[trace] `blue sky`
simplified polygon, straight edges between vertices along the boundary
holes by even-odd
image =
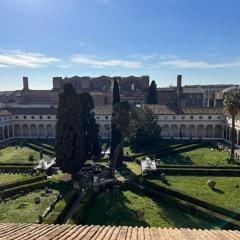
[[[149,75],[151,79],[157,81],[158,86],[175,85],[177,74],[182,74],[184,84],[240,83],[240,33],[239,29],[240,17],[240,0],[234,0],[93,0],[1,0],[0,8],[0,90],[7,90],[18,89],[22,87],[22,76],[28,76],[30,80],[30,87],[34,89],[48,89],[52,87],[52,76],[60,76],[87,75],[91,76],[108,75],[112,76],[117,75],[125,76],[130,75]]]

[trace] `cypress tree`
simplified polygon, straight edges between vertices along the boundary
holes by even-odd
[[[119,85],[117,80],[115,79],[114,78],[113,89],[113,99],[112,104],[114,105],[116,103],[120,103],[120,98]]]
[[[150,85],[148,91],[147,98],[146,96],[145,103],[148,104],[157,104],[158,100],[157,102],[157,94],[156,90],[157,86],[154,80],[153,80]]]
[[[57,115],[56,144],[56,162],[60,169],[64,172],[70,173],[75,181],[78,177],[78,172],[84,164],[85,160],[85,141],[83,127],[83,121],[80,114],[82,110],[79,101],[79,97],[75,90],[70,83],[64,84],[64,92],[59,95],[59,103]]]
[[[117,125],[115,121],[112,120],[115,119],[116,111],[115,105],[119,103],[120,103],[120,97],[118,81],[115,79],[114,78],[113,91],[113,102],[112,115],[111,132],[111,146],[110,157],[113,158],[114,153],[117,146],[119,144],[122,142],[122,135],[121,130]]]
[[[86,157],[89,159],[97,159],[100,157],[101,153],[101,148],[99,142],[98,126],[94,117],[93,108],[94,110],[94,103],[92,98],[90,94],[86,92],[87,93],[81,93],[79,96],[79,100],[82,110],[81,115],[82,113],[83,122],[83,126],[85,138],[85,144],[86,142],[85,151]]]

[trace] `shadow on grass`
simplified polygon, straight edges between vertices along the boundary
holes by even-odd
[[[187,156],[188,157],[184,157],[180,154],[176,152],[175,153],[166,155],[161,155],[163,154],[156,155],[156,159],[160,159],[161,160],[157,162],[159,163],[169,164],[180,165],[192,165],[194,164],[191,158]]]
[[[132,226],[142,226],[147,227],[150,225],[144,221],[140,221],[138,215],[139,211],[128,207],[129,204],[134,206],[134,197],[132,202],[120,191],[119,193],[114,195],[111,190],[107,201],[106,192],[103,192],[96,196],[85,213],[84,221],[80,224],[99,225],[109,225]],[[141,210],[142,205],[138,207],[140,211]],[[137,200],[137,195],[136,198]]]
[[[217,193],[220,194],[224,194],[224,191],[221,190],[217,188],[213,188],[212,190]]]

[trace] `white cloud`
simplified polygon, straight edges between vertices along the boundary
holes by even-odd
[[[175,68],[195,69],[206,69],[223,68],[240,68],[240,61],[225,62],[217,63],[212,63],[205,61],[197,61],[186,59],[182,59],[178,58],[180,59],[170,59],[165,61],[161,61],[160,64],[160,65]]]
[[[25,52],[16,50],[8,50],[6,51],[0,51],[0,67],[14,67],[18,66],[21,67],[34,68],[45,67],[57,62],[61,61],[60,60],[54,57],[49,57],[42,54],[38,53]]]
[[[142,63],[138,61],[130,61],[118,59],[111,59],[105,60],[97,58],[96,57],[83,54],[79,54],[72,56],[71,61],[78,64],[82,64],[89,65],[96,68],[113,67],[133,68],[138,68],[142,67]]]

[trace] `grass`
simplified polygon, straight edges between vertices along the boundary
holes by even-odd
[[[168,187],[176,189],[194,197],[214,204],[224,208],[230,209],[235,211],[240,212],[240,203],[239,199],[240,191],[240,177],[212,177],[184,176],[167,176],[167,180],[170,185],[168,186],[164,184],[159,180],[150,180],[156,183]],[[208,179],[213,179],[216,181],[216,185],[215,190],[210,189],[207,184]],[[239,184],[239,188],[235,187]]]
[[[31,178],[32,177],[28,174],[11,174],[3,173],[5,174],[0,174],[0,185],[12,183],[18,181],[20,181]]]
[[[37,160],[38,160],[40,156],[39,152],[33,150],[27,147],[17,147],[17,150],[15,146],[9,146],[5,148],[0,150],[0,162],[5,163],[17,163],[32,162],[30,161],[29,160],[29,156],[32,155],[33,155],[34,159]]]
[[[37,220],[39,215],[43,214],[46,209],[55,198],[56,200],[57,191],[55,191],[48,197],[41,197],[41,201],[40,204],[35,204],[35,197],[37,196],[41,196],[41,193],[45,191],[41,190],[39,191],[30,193],[26,195],[10,201],[3,203],[0,204],[0,222],[3,223],[33,223]]]
[[[204,146],[197,149],[190,151],[189,151],[182,153],[177,153],[165,156],[161,156],[160,159],[160,164],[166,164],[187,165],[211,165],[224,166],[228,166],[231,164],[227,163],[226,159],[229,157],[228,153],[227,153],[223,151],[218,151],[217,149],[205,147]],[[231,165],[232,166],[239,166],[237,165]]]
[[[82,224],[107,225],[137,226],[162,227],[177,227],[200,228],[218,228],[218,224],[213,223],[209,223],[184,212],[171,207],[165,204],[160,201],[156,201],[150,198],[139,192],[131,191],[128,190],[120,192],[117,196],[110,195],[110,200],[108,204],[106,202],[106,197],[105,193],[99,194],[90,205],[86,211],[86,214]],[[144,221],[140,221],[138,218],[138,211],[144,211]]]

